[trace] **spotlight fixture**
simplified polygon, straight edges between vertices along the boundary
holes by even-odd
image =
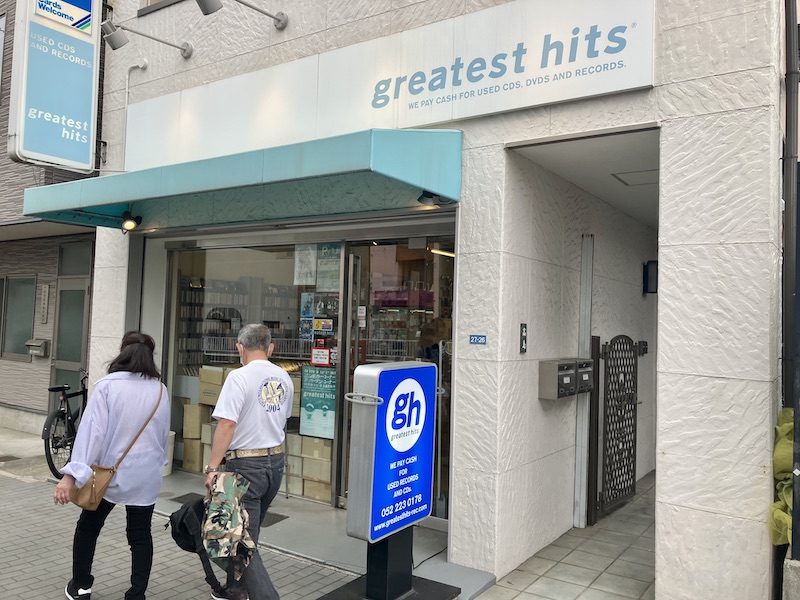
[[[421,194],[416,200],[421,204],[427,206],[433,206],[438,204],[439,196],[436,195],[424,189]]]
[[[180,45],[169,42],[145,33],[140,32],[127,26],[119,25],[115,25],[109,20],[101,22],[101,30],[104,39],[112,50],[116,50],[128,43],[129,39],[125,33],[127,31],[163,44],[179,49],[183,58],[187,59],[191,57],[193,52],[193,46],[187,42]]]
[[[279,12],[274,15],[256,6],[245,0],[235,0],[237,2],[273,19],[275,28],[279,30],[285,29],[288,24],[288,17],[284,12]],[[209,15],[221,9],[223,5],[221,0],[196,0],[199,7],[204,15]]]
[[[123,233],[127,233],[137,228],[142,222],[142,216],[134,216],[128,211],[124,211],[122,217],[121,228]]]

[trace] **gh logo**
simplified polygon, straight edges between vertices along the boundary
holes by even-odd
[[[400,382],[393,391],[387,404],[385,416],[385,431],[389,442],[394,450],[398,452],[404,452],[413,447],[419,438],[425,426],[427,403],[425,394],[419,382],[411,377]]]
[[[419,400],[415,399],[414,391],[398,395],[394,407],[394,411],[392,421],[392,429],[399,430],[413,425],[418,426],[420,422],[421,404]]]

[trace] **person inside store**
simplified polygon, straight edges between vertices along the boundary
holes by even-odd
[[[92,476],[92,464],[113,465],[124,455],[96,511],[82,510],[74,534],[72,568],[72,578],[64,589],[68,600],[90,600],[94,581],[92,565],[98,538],[108,515],[117,504],[125,504],[127,521],[126,534],[132,557],[130,587],[125,593],[124,600],[144,600],[153,562],[152,518],[157,497],[161,488],[163,470],[166,464],[168,438],[170,427],[170,409],[166,387],[161,382],[154,358],[155,343],[152,337],[142,332],[130,331],[124,335],[118,355],[110,362],[107,375],[98,381],[80,423],[70,461],[61,471],[64,475],[54,491],[54,503],[69,504],[71,488],[85,484]]]
[[[239,474],[248,486],[242,502],[249,516],[248,531],[253,541],[258,544],[260,527],[270,505],[279,490],[284,467],[284,431],[287,420],[291,415],[294,390],[292,380],[286,371],[269,360],[274,349],[269,328],[261,324],[247,324],[238,332],[236,347],[243,366],[232,371],[225,380],[212,416],[218,422],[212,443],[209,462],[204,469],[207,475],[206,486],[210,491],[216,474],[222,470]],[[268,574],[258,551],[252,557],[240,580],[236,581],[229,571],[225,593],[211,593],[215,600],[277,600],[279,595]]]

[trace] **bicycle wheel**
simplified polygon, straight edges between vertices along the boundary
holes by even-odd
[[[68,425],[65,414],[60,411],[55,411],[49,415],[45,423],[43,435],[44,441],[45,457],[49,468],[54,476],[60,480],[63,476],[60,469],[68,463],[71,457],[72,446],[74,439],[74,434],[70,434]]]

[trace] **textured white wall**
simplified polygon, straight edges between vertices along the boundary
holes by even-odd
[[[89,354],[89,371],[92,384],[105,375],[110,361],[118,354],[120,342],[125,331],[126,299],[128,275],[128,245],[129,237],[117,229],[98,227],[96,231],[94,274],[93,278],[91,328]]]
[[[457,312],[454,441],[451,524],[451,560],[505,574],[572,527],[575,448],[575,399],[548,401],[538,400],[538,360],[577,354],[581,235],[593,234],[595,238],[593,294],[593,334],[607,340],[620,333],[655,344],[655,298],[641,295],[641,264],[656,255],[656,233],[552,173],[500,145],[469,150],[463,201],[460,209]],[[654,359],[642,361],[643,385],[641,391],[639,476],[654,469]],[[518,352],[519,323],[528,323],[529,348],[525,356]],[[470,346],[466,340],[469,333],[488,333],[488,346]]]
[[[657,391],[657,405],[643,397],[641,420],[657,419],[657,474],[656,594],[659,599],[718,597],[750,599],[769,598],[770,552],[764,517],[773,492],[770,472],[773,414],[778,403],[778,366],[780,291],[780,1],[757,0],[656,1],[656,88],[447,125],[465,130],[464,193],[459,216],[455,388],[450,560],[502,575],[570,526],[574,414],[570,404],[546,406],[530,396],[537,384],[535,358],[575,352],[580,232],[597,228],[594,298],[598,307],[614,301],[614,290],[633,290],[642,269],[602,258],[617,255],[613,242],[623,224],[582,192],[503,149],[504,143],[656,122],[661,128],[658,338],[643,362],[642,387]],[[103,135],[109,142],[109,169],[120,169],[127,69],[145,55],[151,67],[131,74],[131,101],[135,102],[477,10],[501,1],[428,0],[414,3],[398,0],[265,1],[266,9],[287,11],[292,22],[286,32],[276,32],[270,21],[230,1],[216,16],[202,18],[193,2],[182,2],[136,20],[136,0],[117,1],[114,19],[168,39],[187,39],[196,45],[196,57],[186,62],[176,52],[142,39],[108,55]],[[636,311],[639,339],[653,340],[654,298],[640,299]],[[518,323],[526,319],[531,327],[531,349],[523,361],[517,352]],[[632,244],[631,262],[655,257],[646,232]],[[95,299],[115,297],[113,266],[105,267]],[[94,318],[93,351],[122,332],[108,331]],[[609,335],[621,326],[610,310],[594,324]],[[98,234],[98,257],[124,240]],[[485,348],[467,345],[468,333],[486,333],[491,341]],[[573,227],[565,224],[566,207],[580,211]],[[640,475],[651,461],[647,448],[640,448]],[[538,312],[545,306],[560,307],[545,314]],[[542,513],[540,507],[556,505],[555,511]]]

